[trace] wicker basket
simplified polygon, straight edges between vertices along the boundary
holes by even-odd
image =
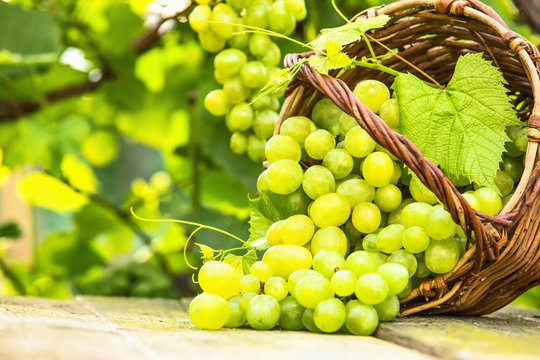
[[[373,139],[410,167],[427,187],[433,191],[467,235],[469,248],[452,271],[424,282],[402,301],[402,316],[420,312],[433,314],[450,313],[461,315],[477,315],[490,313],[506,305],[522,293],[540,282],[540,159],[538,143],[540,139],[540,56],[538,49],[522,37],[511,31],[491,8],[476,0],[461,1],[443,0],[400,0],[388,5],[369,9],[357,16],[371,17],[385,13],[392,18],[384,28],[371,31],[370,35],[391,49],[397,49],[400,56],[443,84],[449,81],[459,55],[473,52],[483,52],[485,57],[502,71],[511,92],[517,95],[516,103],[524,101],[526,105],[518,114],[530,126],[525,170],[512,198],[497,216],[488,216],[472,209],[454,186],[433,163],[427,160],[408,138],[392,131],[382,120],[356,98],[350,89],[361,79],[376,79],[390,85],[393,79],[385,73],[365,68],[357,68],[346,71],[338,78],[321,75],[305,64],[287,89],[276,132],[284,119],[294,115],[309,115],[313,104],[325,95],[346,113],[355,118]],[[393,56],[381,63],[397,70],[423,76],[403,60]],[[351,57],[370,57],[369,49],[361,42],[347,45],[346,51]],[[314,53],[288,54],[284,65],[289,67]],[[378,56],[387,53],[385,47],[372,43],[373,49]],[[470,236],[473,230],[476,241]]]

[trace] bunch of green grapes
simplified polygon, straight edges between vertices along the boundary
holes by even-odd
[[[304,329],[314,332],[342,332],[366,336],[374,332],[380,321],[389,321],[396,317],[400,309],[399,299],[408,296],[411,290],[425,280],[452,270],[466,249],[466,235],[430,190],[408,171],[405,165],[374,141],[355,120],[342,112],[329,99],[323,99],[314,105],[311,117],[293,116],[284,121],[278,134],[268,140],[264,153],[270,166],[258,177],[258,191],[286,195],[300,192],[312,200],[306,210],[276,222],[269,227],[266,237],[269,247],[258,262],[251,267],[250,273],[242,277],[226,264],[215,261],[206,263],[199,272],[199,282],[204,292],[190,304],[190,316],[197,326],[207,329],[248,325],[255,329],[270,329],[278,325],[283,329],[299,330]],[[509,196],[523,168],[513,169],[509,164],[521,164],[526,144],[526,129],[510,128],[509,133],[512,139],[500,171],[495,179],[499,192],[486,187],[476,187],[460,177],[453,180],[473,208],[488,215],[496,215],[504,205],[501,196]],[[354,92],[360,101],[376,113],[395,131],[399,131],[399,105],[384,83],[373,80],[363,80],[355,87]]]
[[[204,101],[205,108],[212,114],[218,116],[225,116],[225,123],[231,133],[230,146],[233,153],[241,155],[246,153],[252,161],[257,162],[264,160],[264,152],[266,141],[273,133],[278,118],[279,102],[277,97],[268,96],[253,102],[259,95],[259,91],[269,80],[272,74],[279,70],[278,66],[281,60],[281,52],[277,44],[267,35],[259,33],[241,33],[247,29],[233,24],[245,25],[254,28],[269,29],[284,35],[289,35],[295,30],[297,21],[305,20],[306,12],[305,0],[228,0],[224,2],[204,0],[197,0],[198,4],[189,16],[189,22],[193,30],[198,33],[200,44],[206,51],[217,53],[214,60],[215,78],[223,87],[209,92]]]

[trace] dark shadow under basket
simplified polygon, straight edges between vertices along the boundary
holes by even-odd
[[[507,81],[510,92],[517,96],[516,104],[524,101],[525,105],[519,112],[519,117],[530,126],[525,170],[512,198],[497,216],[488,216],[472,209],[454,186],[433,163],[427,160],[408,138],[392,131],[383,121],[356,98],[350,89],[361,79],[376,79],[390,85],[394,79],[385,73],[365,68],[355,68],[347,71],[337,79],[317,73],[305,63],[287,90],[276,133],[284,119],[294,115],[309,115],[315,102],[326,95],[343,111],[356,119],[372,138],[411,168],[419,178],[438,198],[467,235],[469,248],[452,271],[424,282],[402,301],[402,315],[417,313],[452,313],[460,315],[476,315],[490,313],[504,306],[528,289],[540,283],[540,158],[538,144],[540,140],[540,53],[531,43],[510,30],[491,8],[476,0],[463,1],[433,0],[401,0],[388,5],[370,9],[358,15],[368,17],[385,14],[392,18],[384,28],[371,31],[370,35],[428,74],[444,85],[450,80],[457,60],[462,54],[481,52],[499,68]],[[419,72],[398,57],[393,56],[381,62],[386,66],[424,78]],[[369,49],[361,42],[347,45],[346,53],[357,58],[370,57]],[[289,67],[314,53],[288,54],[284,65]],[[377,55],[387,54],[386,48],[372,42],[373,49]]]

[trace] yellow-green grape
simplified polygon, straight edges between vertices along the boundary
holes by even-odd
[[[316,306],[313,318],[316,326],[322,331],[327,333],[331,333],[335,332],[340,329],[343,325],[345,321],[346,317],[346,310],[345,306],[341,300],[334,298],[331,299],[323,300]]]
[[[303,306],[307,308],[314,309],[317,305],[320,302],[327,299],[331,299],[334,295],[330,281],[323,277],[305,277],[297,283],[295,290],[295,296],[298,302]]]
[[[276,112],[270,109],[265,109],[256,112],[254,121],[252,127],[253,130],[256,135],[262,138],[268,138],[272,136],[274,132],[279,116]]]
[[[384,102],[380,107],[379,114],[382,120],[385,121],[388,126],[392,128],[399,128],[399,108],[397,99],[389,99]]]
[[[377,273],[388,283],[388,295],[396,295],[402,292],[407,286],[409,282],[409,273],[406,267],[399,263],[385,263],[378,266]]]
[[[355,294],[357,298],[361,301],[366,304],[372,305],[380,303],[385,300],[388,294],[389,287],[387,283],[382,277],[375,273],[369,273],[361,276],[358,280],[356,286]]]
[[[269,190],[269,181],[267,175],[267,170],[264,170],[259,176],[257,180],[257,189],[259,193],[265,190]]]
[[[312,266],[314,270],[318,272],[326,278],[331,279],[334,273],[340,269],[343,269],[345,266],[345,259],[338,253],[332,250],[327,249],[323,249],[316,254],[313,258],[313,262]]]
[[[483,187],[476,190],[474,194],[478,200],[480,207],[480,211],[488,215],[494,216],[501,210],[502,206],[502,202],[500,196],[494,191],[487,187]]]
[[[308,168],[304,173],[302,183],[302,187],[304,191],[310,198],[315,200],[320,196],[325,194],[334,192],[335,188],[335,181],[334,177],[330,171],[323,166],[319,165],[315,165]]]
[[[343,231],[339,228],[335,226],[327,226],[319,229],[313,236],[311,243],[311,254],[316,255],[320,250],[327,249],[335,251],[344,257],[346,255],[348,248],[348,241],[347,237]]]
[[[274,67],[278,65],[280,61],[281,57],[281,52],[279,47],[276,43],[272,42],[270,42],[269,46],[267,49],[266,53],[261,57],[259,57],[259,61],[263,63],[265,66],[270,67]]]
[[[391,158],[386,154],[382,152],[378,151],[370,154],[366,157],[362,165],[362,173],[364,178],[369,185],[376,187],[381,187],[389,184],[393,176],[394,170],[393,162]]]
[[[244,309],[242,308],[241,303],[242,295],[237,295],[232,297],[227,300],[230,310],[229,320],[227,322],[224,326],[230,328],[237,328],[245,324],[246,321]]]
[[[244,65],[248,61],[245,53],[237,49],[229,48],[222,51],[218,53],[214,59],[214,66],[215,70],[227,78],[230,78],[239,74],[240,71]]]
[[[331,279],[331,284],[332,288],[336,295],[343,297],[351,296],[354,292],[356,287],[357,277],[355,273],[349,270],[340,270],[335,272]]]
[[[247,8],[243,18],[245,22],[245,24],[251,26],[259,28],[264,28],[268,27],[267,14],[270,5],[267,1],[263,0],[255,0]]]
[[[376,191],[374,187],[370,185],[364,180],[360,178],[348,178],[339,184],[336,191],[337,193],[346,197],[353,208],[358,204],[362,202],[370,202],[374,200]]]
[[[245,310],[246,309],[249,302],[256,296],[257,296],[257,293],[253,292],[247,292],[249,293],[242,294],[242,296],[240,302],[241,307]]]
[[[277,160],[288,159],[298,162],[301,157],[301,149],[299,145],[296,140],[291,137],[282,135],[275,135],[268,140],[266,144],[265,151],[266,158],[270,164],[277,161]]]
[[[375,195],[374,201],[381,211],[387,212],[391,212],[397,209],[401,203],[402,198],[402,194],[400,190],[397,186],[390,184],[377,188]]]
[[[353,92],[362,103],[369,108],[375,113],[378,113],[383,103],[390,98],[390,93],[388,89],[385,84],[379,81],[375,80],[363,80],[358,83],[355,88]]]
[[[342,136],[346,136],[349,131],[353,128],[355,127],[359,127],[359,125],[356,119],[352,117],[345,113],[342,113],[339,119],[339,125],[340,133]]]
[[[264,34],[258,34],[256,33],[251,36],[249,43],[249,49],[251,54],[257,57],[261,57],[265,55],[266,51],[271,45],[272,41],[271,41],[270,37]]]
[[[230,313],[230,307],[226,300],[218,295],[206,293],[202,293],[192,300],[189,307],[189,314],[191,319],[195,325],[203,329],[210,330],[215,330],[224,326],[229,319]]]
[[[364,129],[359,126],[355,126],[350,129],[347,133],[345,137],[345,146],[348,152],[353,156],[357,158],[362,158],[370,154],[376,148],[376,143],[369,135]]]
[[[345,269],[353,272],[358,277],[359,277],[367,273],[370,273],[375,271],[377,267],[377,262],[372,253],[365,251],[360,250],[354,252],[348,256],[345,262]]]
[[[312,262],[312,255],[306,248],[296,245],[276,245],[268,249],[263,256],[262,262],[269,265],[275,275],[286,279],[294,272],[301,269],[310,269]]]
[[[88,162],[94,166],[101,167],[108,165],[117,157],[119,149],[117,136],[113,132],[105,130],[98,130],[86,136],[81,145],[81,153]]]
[[[244,85],[250,88],[260,88],[264,86],[268,80],[268,72],[266,67],[261,63],[257,61],[250,61],[243,66],[240,73],[241,78]]]
[[[374,332],[378,325],[378,315],[373,306],[365,304],[358,300],[352,300],[347,303],[346,308],[347,313],[345,323],[346,327],[352,334],[366,336],[370,335]]]
[[[297,21],[301,21],[305,19],[307,15],[307,10],[305,2],[305,0],[285,0],[285,5],[287,10],[292,13]]]
[[[379,209],[374,203],[363,202],[358,204],[353,210],[352,215],[352,221],[355,228],[359,231],[363,233],[372,233],[378,228],[381,223],[381,213]]]
[[[254,162],[260,162],[264,160],[265,154],[264,155],[265,149],[266,141],[254,135],[250,135],[248,138],[247,153],[249,158]]]
[[[225,263],[217,261],[209,261],[203,265],[199,271],[198,276],[199,285],[205,292],[219,295],[226,299],[240,292],[239,285],[241,278],[239,274],[229,265]]]
[[[223,84],[223,90],[227,97],[227,99],[230,103],[235,104],[240,103],[245,101],[249,95],[249,89],[244,86],[239,75],[229,79],[224,79]]]
[[[327,193],[317,198],[312,204],[310,211],[311,217],[316,225],[320,227],[331,226],[341,226],[346,222],[350,215],[351,209],[348,201],[344,196],[334,193]]]
[[[294,272],[289,276],[288,281],[288,286],[289,292],[292,296],[296,296],[295,293],[296,286],[299,281],[306,277],[319,277],[319,278],[323,277],[321,274],[313,270],[309,269],[302,269]]]
[[[481,211],[480,209],[481,209],[480,203],[477,198],[473,192],[469,192],[462,194],[462,195],[468,203],[474,210]]]
[[[204,105],[207,110],[212,114],[216,116],[223,116],[228,112],[231,105],[229,102],[227,95],[224,90],[220,89],[212,91],[208,93],[204,100]]]
[[[192,29],[197,32],[208,30],[210,26],[210,22],[212,15],[212,11],[209,5],[199,5],[194,8],[188,17],[189,23]]]
[[[281,227],[284,222],[284,220],[280,220],[272,224],[269,228],[266,236],[268,244],[271,246],[282,244],[283,244],[283,239],[281,233]]]
[[[335,148],[335,139],[333,135],[329,132],[323,129],[319,129],[309,134],[306,139],[304,145],[306,152],[311,158],[319,160],[323,159],[327,153]]]
[[[419,202],[424,202],[432,205],[437,203],[438,199],[435,194],[424,185],[418,178],[414,177],[411,181],[409,189],[412,197]]]
[[[259,292],[260,288],[260,282],[258,277],[252,274],[247,274],[242,277],[239,284],[239,289],[241,294],[246,294],[244,293],[252,292],[256,293]]]
[[[261,283],[265,283],[268,279],[274,276],[274,272],[270,264],[260,261],[256,261],[250,268],[250,273],[258,278]]]
[[[247,130],[252,126],[254,115],[253,110],[250,106],[245,103],[240,103],[233,106],[230,111],[227,115],[225,121],[227,127],[231,132],[238,131],[243,131]]]
[[[378,304],[374,305],[375,310],[376,309],[380,321],[390,321],[394,319],[398,314],[400,309],[400,305],[398,297],[393,295],[387,297],[384,301]]]
[[[296,161],[288,159],[281,159],[271,164],[267,170],[267,175],[269,182],[269,187],[272,192],[283,195],[292,193],[299,188],[302,183],[303,177],[303,172],[301,167]]]
[[[425,252],[424,257],[426,267],[435,274],[443,274],[452,270],[459,260],[460,252],[460,246],[458,242],[455,238],[452,237],[447,239],[436,241],[432,241]]]
[[[280,134],[292,137],[303,147],[306,139],[309,135],[316,130],[316,126],[309,118],[302,116],[294,116],[286,119],[282,124],[280,130]]]
[[[280,231],[282,240],[284,244],[303,245],[307,244],[311,239],[313,235],[315,228],[312,220],[308,216],[302,215],[293,215],[284,221],[281,227]]]
[[[280,277],[273,277],[268,279],[264,286],[264,293],[273,297],[279,301],[283,300],[288,294],[288,285],[286,280]]]
[[[401,177],[402,171],[400,166],[395,161],[393,162],[394,168],[394,172],[391,179],[390,183],[396,186]]]
[[[331,149],[325,156],[323,160],[323,166],[330,170],[333,175],[335,179],[342,179],[349,175],[353,169],[354,163],[353,159],[349,153],[344,149]]]
[[[211,29],[209,29],[198,32],[198,36],[199,42],[202,48],[206,51],[214,53],[220,51],[226,44],[226,40],[220,36]]]
[[[285,1],[279,0],[273,3],[270,8],[268,12],[268,25],[271,30],[279,33],[285,35],[289,35],[295,30],[296,26],[296,19],[292,13],[288,11],[285,5]]]
[[[226,40],[232,37],[237,28],[234,24],[238,21],[236,13],[229,5],[222,3],[218,3],[212,10],[212,20],[216,21],[210,24],[211,29],[220,37]]]
[[[235,154],[240,155],[244,154],[247,148],[248,139],[247,136],[240,132],[234,132],[231,136],[230,141],[230,145],[231,151]]]

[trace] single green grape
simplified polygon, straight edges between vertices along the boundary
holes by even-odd
[[[210,28],[209,29],[198,32],[198,37],[199,43],[204,50],[212,53],[217,52],[224,48],[226,44],[226,39],[220,36]]]
[[[366,251],[355,251],[348,256],[345,262],[344,269],[351,271],[358,277],[359,277],[367,273],[370,273],[375,271],[377,267],[377,263],[375,259],[372,254]]]
[[[401,177],[401,168],[398,164],[398,163],[394,161],[393,164],[394,168],[394,172],[392,176],[391,181],[390,183],[393,185],[397,185]]]
[[[375,273],[368,273],[359,277],[356,286],[355,294],[358,299],[364,303],[371,305],[380,303],[385,300],[388,294],[389,287],[386,281],[379,275]]]
[[[454,268],[458,261],[460,256],[460,246],[458,242],[455,238],[451,237],[451,238],[431,242],[425,253],[424,258],[426,267],[432,272],[436,274],[443,274],[448,272]]]
[[[480,203],[474,193],[475,192],[469,192],[462,194],[462,195],[471,207],[476,210],[480,211],[481,207],[480,208]]]
[[[448,212],[443,208],[439,206],[434,206],[430,211],[427,217],[427,222],[424,227],[428,235],[432,238],[436,240],[441,240],[449,237],[455,235],[455,224],[449,212]]]
[[[375,197],[376,192],[374,187],[368,184],[365,180],[361,179],[351,179],[341,182],[337,188],[335,192],[347,198],[351,207],[355,207],[357,204],[365,202],[371,202]]]
[[[515,136],[514,143],[517,149],[523,153],[527,152],[528,140],[529,142],[528,135],[528,128],[524,127],[517,132]]]
[[[409,273],[406,267],[399,263],[388,262],[380,265],[377,270],[377,273],[385,280],[388,285],[388,295],[396,295],[402,292],[406,288],[409,281]]]
[[[303,177],[303,172],[301,167],[296,161],[288,159],[282,159],[272,163],[267,170],[267,174],[269,182],[269,187],[272,192],[279,194],[290,194],[299,188],[302,183]]]
[[[229,318],[227,322],[224,326],[230,328],[237,328],[245,324],[246,321],[244,309],[242,308],[241,303],[242,295],[235,295],[227,300],[230,310],[230,314]]]
[[[238,18],[234,9],[228,5],[223,3],[218,3],[212,10],[212,17],[213,23],[210,23],[210,27],[212,31],[220,37],[226,40],[232,37],[237,28],[234,24],[238,22]]]
[[[288,285],[286,280],[280,277],[272,277],[265,282],[264,289],[265,294],[269,295],[273,297],[279,301],[283,300],[288,294]]]
[[[271,329],[277,325],[281,314],[279,303],[274,297],[267,295],[258,295],[249,301],[245,311],[245,316],[249,324],[253,329],[260,330],[267,330]]]
[[[393,161],[388,155],[382,152],[373,152],[367,156],[363,163],[362,168],[362,172],[365,180],[372,186],[377,187],[381,187],[390,184],[394,171]]]
[[[512,178],[508,174],[501,170],[498,170],[497,173],[496,178],[495,176],[494,181],[497,187],[501,193],[502,198],[503,197],[507,195],[513,191],[514,187],[514,182]]]
[[[387,212],[391,212],[395,210],[400,206],[402,198],[402,194],[400,190],[397,186],[390,184],[383,186],[378,188],[375,193],[374,201],[381,211]]]
[[[249,6],[248,6],[243,17],[245,24],[251,26],[259,28],[267,28],[268,24],[267,17],[268,10],[270,6],[269,6],[268,2],[264,1],[255,1]]]
[[[262,261],[270,266],[276,276],[286,279],[294,272],[301,269],[309,269],[312,264],[312,256],[309,250],[301,246],[295,245],[275,245],[270,248],[264,253]]]
[[[358,83],[355,88],[353,92],[357,97],[360,101],[363,104],[369,108],[375,113],[378,113],[383,103],[390,99],[390,93],[388,89],[385,84],[379,81],[375,80],[363,80]]]
[[[315,229],[313,222],[309,217],[305,215],[298,214],[292,216],[285,220],[281,226],[280,232],[282,240],[284,244],[292,244],[301,246],[307,244],[311,239],[314,233]]]
[[[247,153],[249,158],[254,162],[263,162],[265,155],[265,149],[266,141],[254,135],[249,135],[248,140]]]
[[[326,168],[319,165],[315,165],[310,167],[305,171],[302,182],[302,187],[304,191],[310,198],[314,200],[321,196],[325,194],[334,192],[335,188],[335,180],[331,172]]]
[[[391,224],[384,228],[376,235],[375,242],[377,249],[382,252],[389,254],[393,252],[402,248],[402,237],[404,232],[406,228],[400,224]]]
[[[416,271],[414,275],[415,278],[422,279],[432,275],[431,271],[428,269],[425,263],[424,253],[419,253],[421,254],[416,254],[415,256],[417,260],[417,267]]]
[[[505,172],[511,177],[515,184],[519,183],[521,177],[524,170],[524,166],[521,158],[514,158],[506,156],[503,156],[503,162],[500,168]]]
[[[316,305],[313,317],[315,324],[321,331],[328,333],[332,333],[338,331],[343,325],[345,321],[346,317],[346,308],[344,304],[339,299],[333,298],[331,299],[324,300]]]
[[[294,16],[297,21],[301,21],[305,19],[307,15],[307,10],[305,2],[305,0],[285,0],[285,5],[287,10],[294,15]]]
[[[272,224],[269,228],[266,235],[267,240],[269,245],[272,246],[276,245],[283,244],[283,240],[281,232],[281,227],[283,223],[286,220],[281,220]]]
[[[402,299],[408,296],[411,292],[413,287],[411,279],[410,278],[407,284],[407,285],[403,291],[398,294],[397,295],[398,299]]]
[[[202,293],[192,300],[189,307],[189,315],[194,324],[202,329],[211,330],[215,330],[221,328],[228,322],[230,314],[230,309],[229,305],[225,299],[218,295],[206,293]]]
[[[319,129],[309,134],[306,139],[304,145],[306,152],[310,157],[314,159],[321,160],[325,157],[327,153],[335,148],[335,140],[333,135],[329,132],[323,129]]]
[[[380,321],[390,321],[397,317],[400,309],[400,305],[398,297],[395,295],[389,295],[384,301],[379,304],[374,305],[375,310],[377,311],[378,317]]]
[[[356,288],[356,283],[358,278],[355,273],[349,270],[339,270],[332,275],[331,282],[332,289],[336,295],[343,297],[349,296],[353,294]]]
[[[207,94],[204,100],[204,105],[207,110],[213,115],[218,116],[223,116],[228,112],[231,105],[229,102],[227,95],[223,89],[217,89],[219,90],[214,90]]]
[[[331,279],[335,272],[345,267],[345,261],[344,257],[340,254],[332,250],[327,249],[323,249],[316,254],[313,258],[313,262],[312,266],[314,270],[318,272],[326,278]]]
[[[406,229],[403,233],[402,238],[402,242],[404,249],[411,253],[416,254],[421,253],[426,250],[430,243],[430,239],[427,233],[423,227],[417,226],[413,226]]]
[[[270,164],[278,160],[289,159],[298,162],[301,157],[301,149],[298,143],[292,138],[288,136],[280,135],[275,135],[268,140],[266,144],[265,153],[267,159]]]
[[[320,278],[316,277],[305,277],[297,283],[295,290],[295,296],[298,302],[303,306],[307,308],[314,309],[317,305],[320,302],[327,299],[333,298],[334,294],[332,290],[330,281],[323,277]]]
[[[373,233],[370,233],[365,236],[362,241],[362,246],[365,251],[373,252],[377,252],[379,250],[376,246],[376,240],[377,234]]]
[[[268,138],[272,136],[274,132],[275,127],[277,123],[279,115],[275,111],[268,109],[257,111],[255,114],[254,120],[252,126],[253,131],[258,137],[263,138]]]
[[[401,224],[406,227],[419,226],[426,228],[428,225],[428,217],[431,211],[432,207],[431,205],[426,203],[420,202],[413,202],[413,203],[406,205],[403,209],[401,213]]]
[[[247,274],[242,277],[239,284],[239,289],[241,294],[246,294],[244,293],[252,292],[256,293],[260,291],[261,285],[260,287],[260,282],[258,277],[252,274]]]
[[[373,306],[365,304],[358,300],[350,300],[346,306],[346,315],[345,326],[352,334],[366,336],[371,335],[376,329],[378,325],[378,316],[377,312]]]
[[[289,35],[295,30],[296,26],[296,19],[292,13],[288,11],[283,0],[278,0],[273,3],[270,8],[268,12],[268,26],[272,31],[277,32],[283,35]]]
[[[367,156],[372,153],[376,146],[376,143],[369,135],[364,129],[359,126],[355,126],[350,129],[346,134],[345,139],[345,146],[348,152],[353,156],[357,158],[362,158]]]
[[[400,224],[401,222],[401,218],[402,212],[405,207],[406,206],[414,202],[414,199],[410,198],[406,198],[408,199],[404,199],[397,209],[388,214],[387,225],[394,224]]]
[[[227,96],[227,100],[232,104],[236,104],[241,103],[245,101],[249,95],[249,90],[243,84],[240,77],[238,76],[225,80],[223,86],[223,90]]]
[[[270,42],[269,46],[267,49],[265,54],[261,57],[259,57],[259,61],[263,63],[265,66],[270,67],[274,67],[278,65],[281,59],[281,51],[279,47],[276,43],[272,42]]]
[[[379,114],[381,118],[389,127],[394,128],[399,128],[399,108],[397,99],[388,99],[380,106]]]
[[[239,285],[241,278],[235,270],[228,264],[218,261],[208,261],[199,269],[198,278],[199,284],[204,292],[219,295],[226,299],[240,293]]]
[[[339,128],[339,118],[343,112],[328,98],[323,98],[316,103],[313,108],[311,116],[313,121],[317,127],[329,131],[337,123]]]
[[[253,109],[245,103],[240,103],[233,106],[229,112],[226,117],[226,125],[228,129],[232,132],[237,131],[243,131],[247,130],[252,126],[254,117]]]
[[[207,5],[197,5],[192,11],[188,17],[189,24],[194,31],[199,32],[207,30],[211,27],[209,22],[212,16],[212,9]]]
[[[267,176],[267,170],[264,170],[259,176],[257,180],[257,189],[260,194],[262,191],[269,190],[269,182]]]
[[[352,117],[345,113],[342,113],[339,119],[339,123],[340,135],[345,136],[346,136],[351,129],[355,127],[359,127],[359,125],[356,119]]]
[[[271,41],[270,37],[264,34],[259,34],[257,33],[252,35],[249,41],[249,50],[251,54],[257,57],[261,57],[265,55],[266,51],[268,50],[271,45],[272,41]]]
[[[270,278],[274,276],[274,272],[272,268],[269,264],[266,263],[261,261],[256,261],[250,268],[250,273],[255,276],[259,279],[260,283],[264,283]]]
[[[309,269],[302,269],[294,272],[289,276],[288,280],[288,284],[289,292],[292,296],[296,296],[295,293],[296,286],[298,282],[304,278],[309,277],[317,277],[322,278],[323,276],[319,273],[313,270]]]
[[[259,88],[263,87],[266,83],[268,79],[268,73],[266,67],[261,63],[257,61],[250,61],[245,64],[240,71],[240,75],[243,83],[246,87],[251,88]]]
[[[502,202],[500,196],[496,192],[489,188],[485,187],[476,190],[474,194],[478,201],[480,206],[480,211],[486,214],[494,216],[502,209]]]
[[[348,250],[348,241],[347,237],[343,231],[339,228],[335,226],[326,226],[328,227],[323,227],[316,231],[311,240],[311,251],[314,256],[323,249],[327,249],[335,251],[343,257],[345,256]]]
[[[241,307],[245,310],[246,309],[249,302],[252,299],[256,296],[257,296],[257,293],[253,292],[247,292],[249,293],[242,294],[240,303]]]
[[[305,327],[302,320],[305,309],[293,296],[288,296],[280,302],[281,315],[280,317],[279,324],[282,329],[289,330],[301,330]]]
[[[437,203],[438,199],[434,193],[430,190],[416,177],[411,180],[409,189],[412,197],[418,202],[424,202],[432,205]]]
[[[335,179],[340,179],[344,178],[350,174],[353,168],[354,164],[353,159],[347,151],[343,149],[331,149],[325,156],[323,160],[323,166],[330,170],[333,175]]]
[[[222,51],[218,53],[214,59],[214,67],[217,72],[221,73],[224,77],[229,78],[234,76],[238,74],[247,61],[245,53],[237,49],[229,48]]]
[[[280,134],[292,137],[303,147],[305,141],[309,134],[310,134],[316,130],[315,124],[308,118],[304,116],[294,116],[286,119],[282,124],[280,130]]]
[[[302,321],[305,328],[311,332],[316,333],[320,333],[323,332],[319,329],[318,329],[314,321],[314,313],[315,309],[309,309],[309,308],[304,311],[302,318]]]
[[[394,263],[403,265],[407,270],[409,274],[409,277],[411,277],[415,274],[417,267],[417,262],[416,257],[412,254],[405,250],[401,249],[393,252],[388,258],[387,263]]]
[[[231,38],[227,39],[227,43],[228,43],[230,47],[238,49],[247,52],[248,45],[249,43],[250,35],[246,33],[235,33]],[[245,19],[241,18],[240,18],[237,22],[239,24],[243,24]]]
[[[351,212],[349,203],[347,199],[341,195],[334,193],[327,193],[317,198],[312,204],[310,213],[313,221],[318,227],[333,226],[340,226],[344,224],[349,217]]]
[[[381,223],[381,213],[378,207],[374,204],[367,202],[363,202],[357,204],[353,210],[352,215],[352,221],[355,228],[359,231],[363,233],[369,233],[373,232],[378,228]]]

